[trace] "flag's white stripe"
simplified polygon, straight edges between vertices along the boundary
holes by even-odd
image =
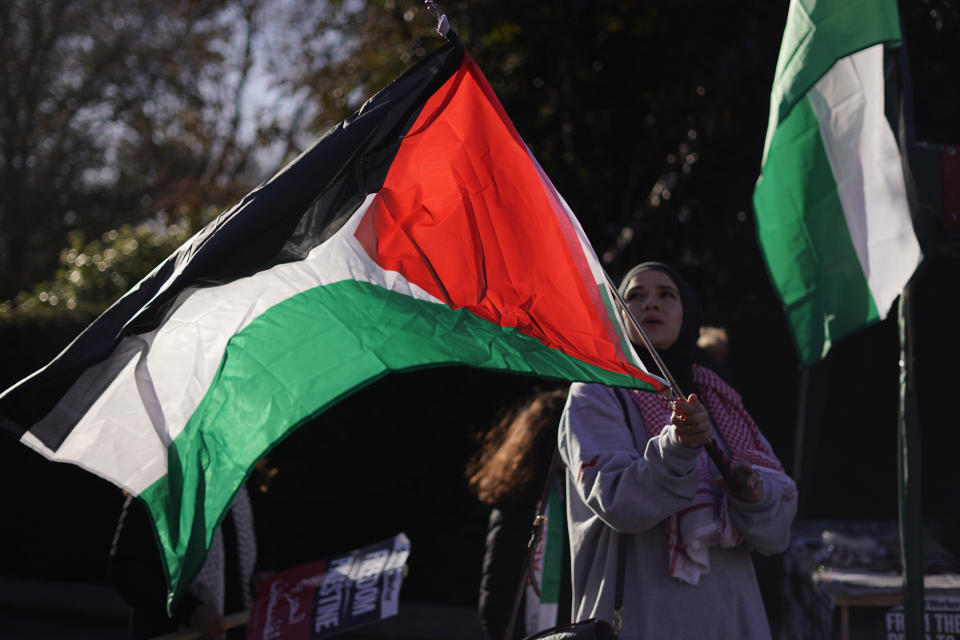
[[[20,440],[53,460],[72,462],[138,495],[167,472],[167,446],[182,430],[204,396],[220,364],[228,341],[271,307],[303,291],[345,280],[368,282],[424,301],[442,302],[394,272],[385,272],[371,260],[354,236],[354,231],[376,194],[371,194],[333,238],[316,248],[302,261],[284,264],[221,286],[187,290],[180,294],[163,323],[152,332],[123,339],[109,359],[87,370],[41,423],[80,420],[57,451],[51,451],[28,431]],[[82,402],[100,380],[113,379],[87,412]]]
[[[883,45],[876,45],[838,61],[811,90],[807,96],[819,123],[820,131],[838,189],[838,193],[856,252],[878,311],[883,318],[920,260],[920,248],[912,228],[899,150],[884,112]]]

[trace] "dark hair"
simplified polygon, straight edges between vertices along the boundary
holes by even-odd
[[[490,506],[508,504],[532,507],[539,498],[551,460],[556,449],[557,429],[567,395],[568,388],[564,388],[549,391],[537,390],[528,398],[508,411],[484,436],[480,449],[468,464],[466,473],[470,490],[482,502]]]

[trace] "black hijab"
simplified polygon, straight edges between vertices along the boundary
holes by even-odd
[[[701,308],[699,298],[687,281],[668,265],[660,262],[644,262],[632,268],[622,279],[619,288],[621,295],[625,295],[628,283],[639,273],[651,270],[662,272],[670,278],[676,286],[682,303],[683,315],[680,332],[675,342],[667,349],[658,350],[659,354],[680,388],[683,394],[698,393],[693,377],[692,367],[694,363],[701,363],[705,354],[697,345],[701,324]],[[649,371],[658,375],[662,375],[651,355],[643,345],[635,345],[637,353]]]

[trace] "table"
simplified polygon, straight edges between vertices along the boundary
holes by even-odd
[[[851,607],[880,607],[888,609],[902,604],[902,578],[899,573],[891,572],[847,571],[832,569],[822,566],[816,569],[812,575],[813,581],[829,591],[833,598],[835,608],[839,608],[841,633],[841,640],[850,640],[850,620],[849,613]],[[954,573],[925,575],[924,580],[924,593],[926,597],[947,596],[956,597],[960,596],[960,574]]]
[[[820,601],[820,612],[810,611],[811,616],[820,615],[820,629],[813,637],[825,637],[834,612],[838,612],[841,640],[851,640],[850,610],[854,607],[878,607],[888,609],[902,604],[902,580],[900,572],[898,528],[896,522],[817,520],[813,521],[797,521],[794,526],[792,544],[785,556],[788,576],[805,584],[812,596],[807,596],[806,601]],[[960,563],[943,549],[942,545],[932,536],[924,539],[925,578],[924,588],[926,597],[960,597]]]

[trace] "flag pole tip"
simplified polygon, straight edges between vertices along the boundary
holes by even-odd
[[[446,14],[442,14],[438,19],[438,23],[436,29],[439,34],[444,37],[448,35],[450,27]]]
[[[450,31],[450,27],[449,22],[445,14],[442,13],[434,0],[424,0],[424,4],[427,11],[437,19],[437,23],[436,30],[441,36],[446,37]]]

